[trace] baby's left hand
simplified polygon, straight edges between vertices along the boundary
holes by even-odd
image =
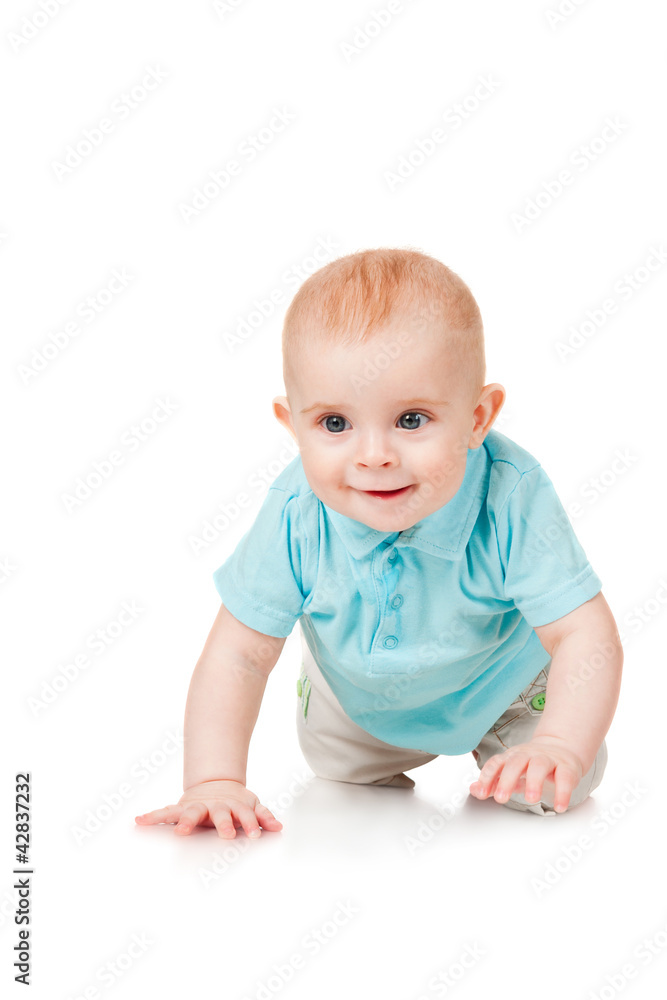
[[[491,794],[498,803],[505,803],[515,791],[523,794],[528,803],[538,802],[542,797],[544,780],[550,780],[554,786],[554,810],[561,813],[567,809],[572,792],[584,775],[581,759],[566,746],[560,738],[544,736],[512,747],[503,753],[495,755],[487,760],[480,772],[479,779],[471,784],[469,790],[471,794],[480,799],[485,799]],[[522,785],[525,777],[525,790]]]

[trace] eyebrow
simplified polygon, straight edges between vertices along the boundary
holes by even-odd
[[[401,408],[406,408],[410,406],[425,405],[434,407],[450,405],[448,401],[435,401],[423,398],[404,401],[398,401],[397,406]],[[324,403],[317,402],[303,409],[299,412],[302,414],[310,412],[314,410],[323,409],[338,411],[342,409],[350,409],[346,406],[341,407]]]

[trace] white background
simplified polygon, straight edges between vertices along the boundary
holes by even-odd
[[[3,812],[0,925],[3,981],[14,977],[14,775],[32,772],[32,997],[209,995],[227,998],[381,996],[390,1000],[491,995],[654,998],[667,971],[662,764],[657,740],[664,724],[664,611],[667,593],[663,412],[665,265],[651,251],[665,249],[664,37],[657,3],[567,2],[559,22],[544,2],[404,2],[381,30],[373,17],[386,3],[237,0],[236,4],[72,0],[66,5],[8,0],[2,5],[0,274],[3,287],[1,612],[3,625]],[[295,629],[269,682],[250,750],[248,784],[283,820],[283,833],[224,843],[211,828],[177,839],[171,827],[138,828],[133,816],[176,800],[181,795],[183,710],[190,676],[220,604],[211,577],[251,525],[265,494],[252,484],[271,481],[291,458],[289,436],[272,416],[271,399],[283,391],[280,340],[283,313],[322,242],[335,246],[330,258],[373,246],[411,246],[432,254],[463,276],[481,305],[487,340],[487,380],[504,384],[508,398],[496,427],[539,458],[565,504],[580,503],[574,525],[626,641],[620,706],[607,738],[609,762],[602,786],[575,811],[545,820],[467,796],[476,769],[471,755],[436,760],[415,772],[415,792],[314,780],[298,748],[294,724],[300,649]],[[232,158],[243,168],[187,222],[182,207]],[[448,137],[393,190],[386,177],[440,126]],[[294,117],[252,161],[240,151],[271,119],[277,108]],[[66,497],[116,450],[123,462],[69,510]],[[607,298],[617,307],[564,358],[557,351]],[[228,338],[272,292],[281,302],[232,350]],[[114,126],[65,170],[57,169],[104,117]],[[195,553],[192,540],[226,505],[230,523]],[[127,274],[127,285],[105,301],[113,270]],[[152,425],[148,419],[160,401],[170,400],[170,416]],[[98,629],[114,637],[100,654],[88,644]],[[495,81],[486,100],[472,99],[481,77]],[[598,142],[608,118],[620,124],[614,141]],[[114,627],[124,603],[136,609],[131,625]],[[91,295],[100,312],[87,323],[80,306]],[[553,181],[566,168],[573,181],[555,197]],[[447,114],[462,101],[470,111],[464,122]],[[540,193],[532,222],[515,223]],[[148,420],[138,447],[132,429]],[[244,491],[252,506],[233,507]]]

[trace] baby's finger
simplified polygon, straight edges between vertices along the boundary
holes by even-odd
[[[180,835],[186,835],[192,832],[192,829],[201,823],[206,817],[209,811],[204,803],[193,801],[185,805],[181,805],[181,811],[180,818],[173,831]]]
[[[521,777],[529,763],[529,756],[525,753],[521,752],[514,755],[508,759],[498,779],[497,785],[494,796],[495,800],[500,803],[506,802],[515,791],[518,791],[517,786]]]
[[[219,836],[225,839],[233,839],[236,835],[236,830],[229,808],[223,805],[219,805],[213,807],[209,812],[210,817],[217,831]]]
[[[494,793],[500,771],[499,771],[490,779],[478,780],[474,782],[469,786],[469,792],[479,799],[485,799]]]
[[[500,768],[485,786],[481,797],[484,798],[492,797],[495,793],[500,776],[502,773],[502,768]]]
[[[234,808],[234,814],[238,819],[247,836],[253,838],[258,838],[261,834],[259,823],[254,809],[249,806],[239,805]]]
[[[480,797],[486,797],[492,786],[494,786],[498,776],[504,765],[503,755],[495,755],[485,762],[476,781],[471,786],[478,794],[481,793]]]
[[[259,802],[255,808],[255,813],[262,827],[266,829],[273,829],[282,828],[283,824],[278,820],[268,808],[260,803]]]
[[[173,823],[177,821],[181,813],[182,805],[177,804],[164,807],[135,817],[135,822],[141,825],[146,825],[162,823]]]
[[[531,758],[526,775],[524,796],[527,802],[538,802],[542,796],[545,777],[552,772],[554,767],[553,761],[544,755],[539,755]]]
[[[555,786],[554,799],[554,810],[557,812],[564,812],[568,807],[571,797],[572,792],[579,782],[580,778],[571,767],[564,765],[559,765],[555,768],[554,775],[554,782]]]

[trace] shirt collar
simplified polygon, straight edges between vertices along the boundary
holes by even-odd
[[[354,559],[362,559],[375,548],[387,540],[394,541],[396,546],[411,546],[429,554],[452,560],[459,560],[463,555],[487,492],[488,484],[488,453],[482,444],[478,449],[468,449],[464,479],[456,494],[446,505],[401,532],[380,532],[323,505],[337,533]]]

